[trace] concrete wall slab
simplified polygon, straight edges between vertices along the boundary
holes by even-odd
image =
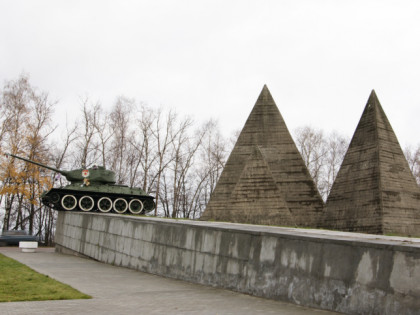
[[[382,236],[365,234],[238,224],[229,223],[175,220],[123,215],[73,212],[59,212],[56,233],[56,250],[87,256],[106,263],[122,266],[164,276],[228,289],[253,295],[351,314],[420,314],[420,239]]]

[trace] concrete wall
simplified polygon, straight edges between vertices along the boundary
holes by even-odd
[[[71,212],[59,212],[56,234],[57,251],[78,253],[106,263],[132,268],[146,272],[208,285],[216,286],[263,297],[291,302],[302,305],[352,314],[420,314],[420,239],[408,239],[350,233],[296,229],[212,222],[203,222],[133,217],[124,215]]]

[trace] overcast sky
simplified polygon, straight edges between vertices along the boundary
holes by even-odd
[[[74,117],[75,109],[80,107],[80,97],[88,95],[95,100],[99,100],[105,108],[110,108],[118,95],[134,98],[154,107],[164,106],[175,109],[182,115],[190,115],[199,122],[211,118],[218,119],[220,127],[227,137],[234,130],[242,128],[264,84],[268,86],[290,131],[300,126],[309,125],[329,131],[336,130],[351,138],[370,94],[374,88],[402,146],[420,144],[420,1],[349,0],[233,1],[178,1],[119,1],[0,0],[0,83],[17,78],[23,72],[29,74],[32,85],[50,93],[51,98],[58,100],[57,115]]]

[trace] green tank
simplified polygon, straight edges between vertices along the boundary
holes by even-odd
[[[53,209],[61,211],[79,211],[92,212],[97,211],[106,213],[113,212],[121,214],[127,212],[134,214],[145,214],[155,209],[154,197],[150,196],[140,188],[130,187],[123,185],[116,185],[115,172],[106,169],[102,166],[96,166],[89,168],[84,168],[68,171],[61,170],[24,158],[11,154],[5,154],[33,164],[34,164],[61,174],[71,183],[63,187],[57,188],[53,188],[41,194],[41,199],[43,204]]]

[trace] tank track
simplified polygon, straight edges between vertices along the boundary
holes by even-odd
[[[62,189],[52,189],[47,194],[42,197],[43,204],[55,210],[62,211],[76,211],[91,212],[114,213],[123,214],[121,213],[144,214],[155,209],[155,203],[152,197],[145,195],[128,195],[120,194],[87,192]]]

